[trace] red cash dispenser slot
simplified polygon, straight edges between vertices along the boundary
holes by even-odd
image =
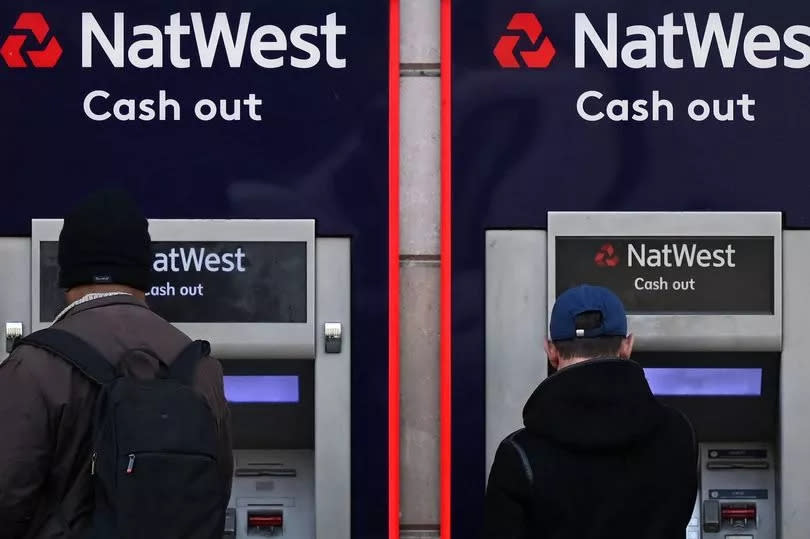
[[[733,525],[748,527],[756,525],[757,512],[755,503],[735,503],[731,504],[722,504],[720,512],[722,521],[731,523]]]
[[[248,535],[259,537],[275,537],[283,535],[283,512],[280,510],[256,510],[254,511],[248,511],[247,519]]]

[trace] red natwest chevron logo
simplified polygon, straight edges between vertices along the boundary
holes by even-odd
[[[620,259],[613,245],[609,243],[606,243],[598,250],[594,258],[594,263],[600,267],[614,267],[618,265],[620,261]]]
[[[45,41],[50,31],[49,25],[42,14],[38,12],[25,12],[20,15],[14,27],[17,32],[10,34],[0,47],[0,54],[9,68],[25,68],[29,65],[26,61],[26,56],[34,68],[53,68],[61,57],[63,50],[56,38],[51,36],[46,45]],[[31,32],[41,48],[23,52],[23,48],[29,36],[25,31]]]
[[[544,37],[538,47],[538,42],[542,33],[542,26],[536,15],[532,13],[515,13],[506,29],[513,31],[518,31],[527,36],[536,49],[527,51],[521,51],[520,55],[528,68],[545,68],[549,66],[556,53],[556,49],[548,37]],[[499,40],[493,52],[502,68],[517,68],[521,67],[515,54],[515,50],[521,38],[521,34],[504,34]]]

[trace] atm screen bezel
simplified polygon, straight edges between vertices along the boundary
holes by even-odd
[[[296,375],[299,380],[299,401],[295,403],[228,403],[231,413],[232,442],[234,449],[314,449],[315,404],[314,385],[314,361],[291,359],[293,360],[219,359],[225,376],[239,376]]]
[[[780,354],[775,352],[645,352],[635,353],[632,359],[644,367],[697,368],[703,367],[722,368],[762,368],[762,387],[760,396],[657,396],[659,401],[684,413],[691,421],[700,441],[751,441],[776,440],[778,433],[779,411],[778,412]]]

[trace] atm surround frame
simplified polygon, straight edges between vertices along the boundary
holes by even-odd
[[[634,354],[633,358],[643,367],[669,367],[698,368],[702,367],[737,368],[762,368],[761,394],[757,396],[658,396],[658,400],[664,404],[679,410],[689,418],[699,440],[709,442],[756,442],[764,440],[776,444],[778,440],[780,419],[779,399],[780,387],[780,354],[776,352],[667,352],[648,351]],[[712,407],[713,413],[708,415],[700,412],[707,410],[707,405]],[[730,417],[738,420],[731,422],[725,420]]]
[[[299,391],[299,401],[295,403],[228,403],[231,409],[233,449],[243,449],[247,450],[268,447],[280,450],[315,450],[315,361],[287,360],[274,360],[267,362],[250,359],[246,360],[229,358],[220,361],[224,376],[276,375],[294,375],[298,377]],[[273,425],[265,425],[264,416],[269,413],[273,415]],[[306,420],[300,421],[302,415]]]
[[[202,336],[211,340],[213,355],[222,361],[288,360],[314,362],[314,401],[323,404],[316,409],[314,418],[315,522],[316,537],[351,538],[354,530],[352,505],[354,489],[352,459],[352,295],[353,291],[352,266],[353,239],[349,237],[315,237],[315,220],[220,220],[148,220],[153,241],[186,241],[195,242],[218,241],[307,241],[307,322],[300,324],[206,323],[173,325],[193,337]],[[62,220],[36,220],[32,220],[31,252],[31,315],[33,332],[49,324],[39,322],[39,241],[58,241]],[[341,322],[343,334],[343,346],[338,354],[325,353],[325,338],[322,330],[326,322]],[[267,342],[273,342],[273,351],[268,352]],[[316,266],[316,257],[323,262]]]

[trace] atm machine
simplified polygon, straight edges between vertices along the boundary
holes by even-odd
[[[152,308],[193,338],[207,339],[223,367],[226,398],[231,408],[234,455],[234,478],[223,538],[349,539],[351,486],[350,459],[350,239],[316,238],[313,220],[149,220],[154,252],[153,286],[147,299]],[[7,344],[20,335],[48,326],[65,302],[57,286],[57,244],[61,220],[33,220],[31,238],[0,239],[0,252],[5,256],[0,278],[30,283],[31,287],[5,287],[8,295],[0,308],[5,319]]]
[[[490,467],[500,440],[521,425],[522,407],[538,383],[550,373],[541,342],[547,334],[547,319],[557,294],[580,283],[608,286],[622,298],[636,342],[633,357],[644,369],[652,390],[664,403],[685,413],[694,427],[699,447],[700,484],[692,520],[684,531],[686,539],[796,539],[810,536],[810,523],[802,516],[810,499],[810,420],[805,412],[810,406],[810,364],[804,359],[810,347],[810,278],[810,231],[783,231],[779,213],[695,213],[551,212],[547,230],[493,230],[486,233],[486,471]]]

